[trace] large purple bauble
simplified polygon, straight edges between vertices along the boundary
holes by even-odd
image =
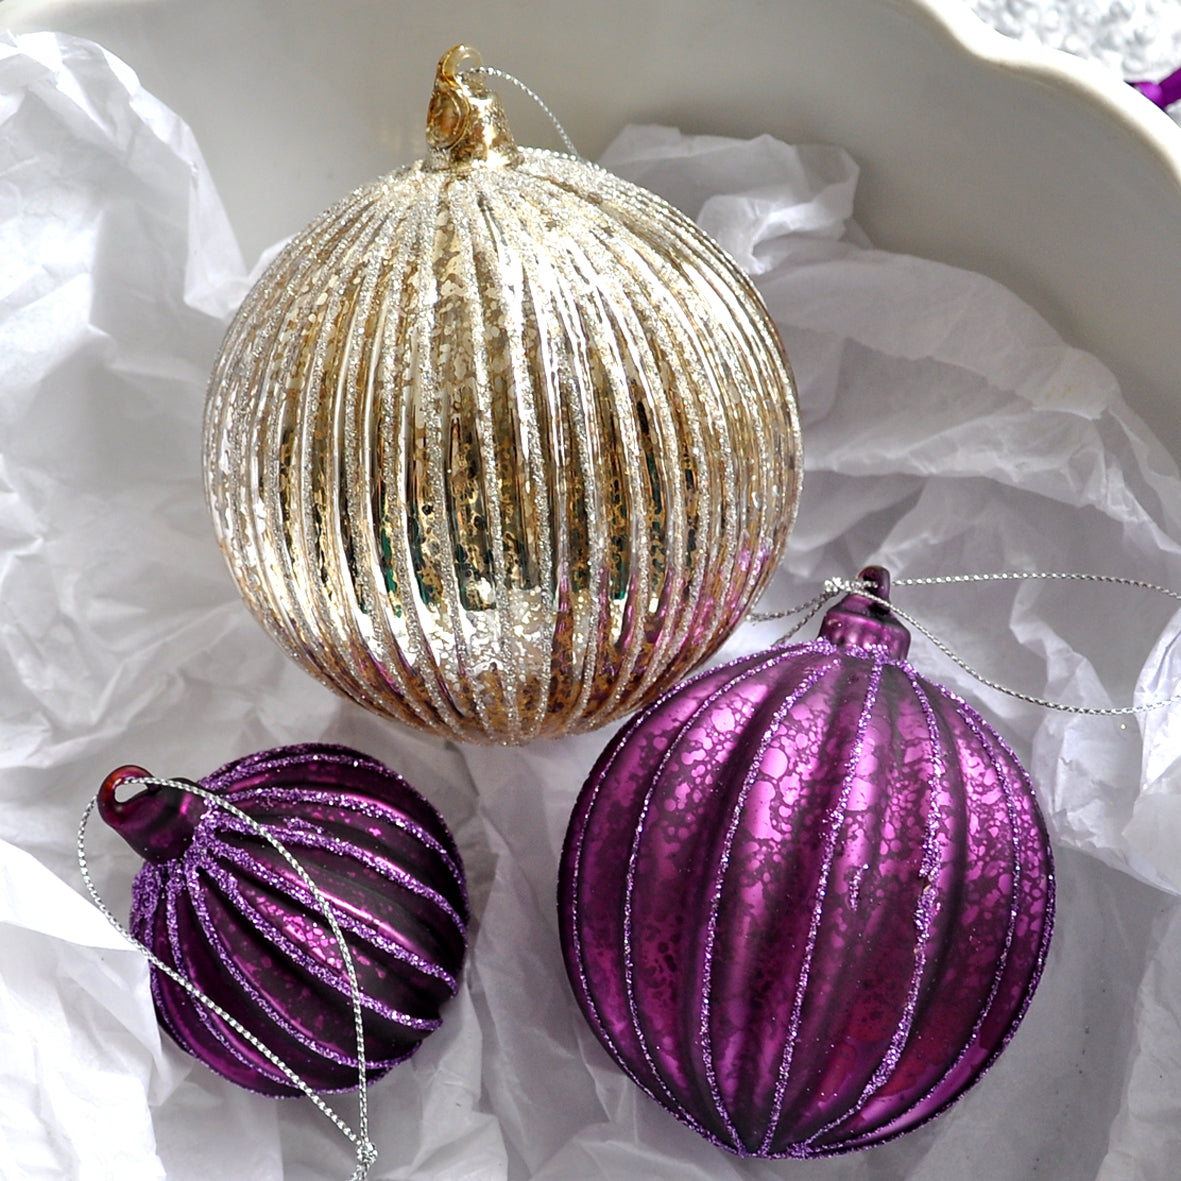
[[[141,768],[123,767],[109,775],[98,795],[99,812],[146,860],[134,882],[131,933],[241,1023],[315,1090],[341,1090],[359,1085],[353,994],[342,963],[340,947],[317,901],[282,855],[250,826],[223,809],[177,787],[154,784],[123,802],[115,797],[119,784],[148,775]],[[361,994],[368,1082],[411,1054],[440,1021],[440,1005],[455,993],[466,946],[468,904],[460,856],[444,822],[428,802],[388,767],[358,752],[333,745],[301,745],[252,754],[222,768],[199,783],[262,825],[295,857],[330,905],[350,951]],[[244,1088],[276,1096],[298,1094],[287,1078],[238,1033],[164,974],[152,969],[152,989],[159,1020],[183,1048]]]
[[[926,1121],[962,1093],[999,1053],[1025,1011],[1044,964],[1052,923],[1054,877],[1047,835],[1027,776],[1003,740],[964,702],[918,675],[905,660],[910,635],[884,606],[854,593],[828,612],[815,642],[780,646],[709,671],[664,696],[630,723],[604,752],[582,791],[569,828],[560,871],[559,906],[564,956],[577,999],[603,1045],[643,1089],[706,1137],[741,1155],[813,1157],[878,1143]],[[889,575],[872,567],[863,573],[885,599]]]

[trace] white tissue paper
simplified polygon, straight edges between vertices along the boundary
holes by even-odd
[[[192,135],[118,60],[88,42],[45,34],[0,38],[0,935],[0,1177],[308,1181],[350,1176],[354,1150],[305,1100],[274,1102],[236,1090],[157,1033],[142,963],[80,894],[73,839],[83,807],[109,769],[132,760],[162,774],[200,776],[244,752],[293,741],[345,741],[391,763],[439,805],[458,836],[470,877],[476,922],[461,992],[419,1054],[370,1090],[376,1178],[444,1179],[977,1180],[1173,1178],[1181,1140],[1181,712],[1119,719],[1059,713],[988,691],[917,636],[914,663],[976,703],[1014,744],[1039,788],[1059,858],[1059,916],[1046,974],[1023,1026],[995,1068],[942,1118],[880,1148],[817,1163],[741,1161],[707,1144],[648,1100],[604,1055],[574,1006],[559,955],[554,885],[565,820],[606,733],[509,750],[472,750],[409,733],[340,700],[285,661],[237,597],[216,547],[201,492],[200,419],[209,365],[249,277]],[[604,163],[680,204],[752,272],[779,324],[801,388],[806,474],[798,527],[763,611],[803,603],[828,575],[850,576],[871,560],[903,577],[1012,570],[1079,571],[1132,577],[1181,588],[1181,480],[1097,360],[1068,346],[1015,296],[979,275],[873,249],[851,221],[857,166],[841,149],[690,137],[666,128],[625,129]],[[899,590],[894,597],[983,673],[1036,696],[1096,707],[1167,698],[1181,685],[1181,619],[1168,599],[1135,590],[1062,582]],[[96,822],[88,836],[91,867],[116,913],[125,913],[137,858]],[[782,623],[744,625],[722,655],[753,649],[777,637]],[[351,1121],[355,1098],[333,1099]]]

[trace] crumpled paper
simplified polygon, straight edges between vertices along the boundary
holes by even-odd
[[[406,732],[338,699],[286,662],[237,598],[214,542],[200,487],[200,427],[205,382],[223,330],[250,279],[190,131],[107,52],[80,39],[43,34],[0,38],[0,367],[0,1176],[318,1181],[350,1175],[353,1149],[306,1101],[273,1102],[238,1090],[186,1056],[156,1029],[140,954],[125,946],[80,892],[73,837],[83,808],[108,770],[131,760],[162,774],[196,777],[245,752],[290,741],[345,741],[392,763],[443,810],[466,857],[476,919],[462,990],[418,1055],[370,1090],[376,1178],[699,1179],[922,1181],[1172,1178],[1181,1141],[1181,742],[1181,711],[1105,719],[1052,711],[989,691],[918,636],[914,662],[976,703],[1016,746],[1039,788],[1058,854],[1059,918],[1044,982],[1016,1038],[991,1072],[942,1118],[881,1148],[818,1163],[741,1161],[707,1144],[643,1096],[604,1055],[575,1008],[561,964],[553,893],[565,819],[607,733],[502,750],[470,749]],[[681,205],[750,270],[777,318],[799,383],[805,435],[805,493],[789,552],[760,610],[784,609],[810,599],[824,579],[878,560],[897,577],[1013,570],[1080,571],[1132,577],[1181,588],[1181,479],[1098,360],[1069,346],[1013,295],[979,275],[874,249],[851,221],[857,166],[840,148],[685,136],[666,127],[625,129],[603,162]],[[1127,588],[1056,582],[899,589],[894,597],[982,673],[1031,695],[1093,707],[1162,700],[1181,684],[1181,621],[1171,600]],[[96,822],[87,838],[90,867],[116,913],[125,913],[137,858]],[[752,650],[783,633],[782,622],[744,625],[721,656]],[[332,1099],[349,1121],[356,1099]]]

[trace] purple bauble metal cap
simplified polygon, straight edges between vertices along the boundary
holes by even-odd
[[[868,566],[858,574],[858,581],[866,585],[867,594],[852,592],[827,611],[820,628],[820,636],[839,646],[881,650],[897,661],[904,659],[909,652],[910,632],[894,616],[888,605],[879,600],[890,600],[890,574],[882,566]]]
[[[146,770],[136,765],[124,765],[111,772],[104,780],[97,795],[97,808],[102,819],[113,829],[147,862],[162,863],[183,855],[191,842],[198,823],[208,806],[205,800],[169,783],[147,783],[139,793],[122,802],[116,795],[118,788],[124,784],[152,778]]]

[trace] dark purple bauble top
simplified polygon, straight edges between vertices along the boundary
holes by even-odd
[[[583,788],[568,830],[560,871],[559,910],[564,957],[577,1000],[603,1045],[640,1086],[702,1135],[741,1155],[813,1157],[874,1144],[921,1124],[961,1094],[999,1053],[1023,1015],[1041,973],[1052,926],[1053,876],[1048,838],[1027,776],[1003,740],[964,702],[918,675],[904,660],[910,636],[887,608],[855,593],[830,610],[815,642],[777,647],[708,671],[662,697],[621,731],[604,752]],[[862,572],[882,599],[889,590],[884,570]]]
[[[109,775],[98,795],[99,812],[146,860],[134,883],[131,932],[242,1024],[315,1090],[343,1090],[359,1084],[353,996],[336,938],[311,891],[277,850],[242,820],[205,800],[170,785],[149,785],[124,802],[115,795],[120,784],[147,775],[138,767],[123,767]],[[201,781],[199,786],[229,801],[268,831],[294,856],[330,904],[350,950],[362,998],[367,1078],[371,1082],[412,1052],[440,1022],[439,1006],[455,993],[466,947],[468,904],[460,856],[445,823],[429,803],[393,771],[362,753],[333,745],[298,745],[259,753],[234,761]],[[152,988],[159,1019],[182,1047],[241,1086],[273,1096],[300,1093],[250,1042],[164,974],[152,969]]]

